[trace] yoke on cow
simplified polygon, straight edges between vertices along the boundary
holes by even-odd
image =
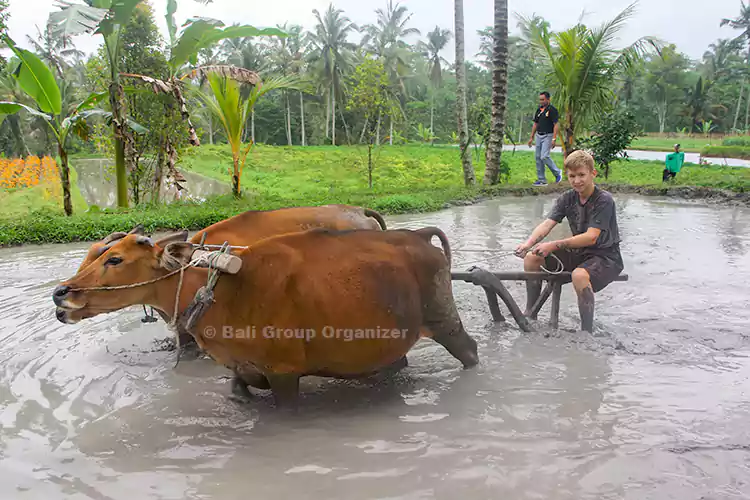
[[[558,329],[559,321],[560,302],[562,293],[562,285],[572,282],[572,272],[561,272],[557,273],[518,271],[492,272],[473,266],[465,272],[451,272],[452,280],[468,282],[480,286],[484,289],[492,316],[494,321],[503,322],[505,319],[499,307],[498,296],[502,299],[520,328],[525,332],[533,332],[532,326],[502,282],[507,281],[523,281],[538,280],[547,282],[540,296],[530,311],[530,316],[535,318],[549,298],[552,297],[549,325],[554,329]],[[621,282],[629,280],[628,274],[620,274],[614,281]]]

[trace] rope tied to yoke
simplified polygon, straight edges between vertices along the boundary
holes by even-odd
[[[557,261],[557,269],[553,271],[548,270],[543,264],[539,266],[541,269],[551,275],[560,275],[564,270],[564,265],[559,257],[553,253],[549,253],[547,257],[550,257]],[[486,262],[493,258],[500,257],[514,256],[522,258],[515,250],[501,253],[495,257],[485,259],[477,262]],[[456,253],[483,252],[493,252],[493,250],[476,250],[460,249],[452,250]],[[526,253],[534,253],[534,246]]]
[[[179,331],[176,324],[183,318],[187,318],[184,322],[186,332],[190,330],[214,301],[213,291],[222,271],[215,265],[216,261],[215,257],[224,254],[229,254],[233,248],[226,240],[219,250],[204,254],[192,259],[187,264],[181,265],[179,258],[165,251],[162,257],[166,268],[180,267],[160,277],[145,281],[124,285],[76,288],[68,290],[72,292],[83,291],[106,291],[131,289],[155,283],[169,278],[179,273],[179,278],[175,294],[174,311],[167,327],[174,332],[177,352],[175,367],[179,364],[181,347]],[[208,274],[206,285],[202,286],[197,292],[193,300],[182,314],[179,313],[179,301],[184,279],[184,271],[191,267],[196,267],[200,264],[207,264]],[[201,249],[205,240],[205,233],[204,238],[196,249]]]

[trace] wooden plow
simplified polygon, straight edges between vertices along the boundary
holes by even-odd
[[[487,298],[490,311],[494,321],[499,322],[505,321],[498,302],[498,296],[502,299],[519,327],[525,332],[533,331],[528,319],[523,313],[502,281],[519,281],[540,280],[546,283],[538,299],[530,312],[530,317],[535,318],[550,297],[552,298],[549,324],[551,328],[557,329],[559,324],[560,303],[563,285],[572,281],[571,272],[562,272],[558,274],[553,274],[545,272],[509,271],[505,272],[492,272],[474,266],[463,272],[451,272],[452,280],[468,282],[483,288]],[[628,281],[628,274],[622,274],[614,280],[619,282]]]

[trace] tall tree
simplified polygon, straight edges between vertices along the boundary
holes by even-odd
[[[430,81],[432,88],[430,99],[430,130],[434,135],[434,119],[435,97],[435,91],[443,86],[442,62],[448,63],[440,54],[448,44],[452,35],[450,31],[436,26],[435,29],[427,34],[427,42],[420,42],[418,46],[423,56],[428,58],[429,64],[428,68]]]
[[[728,25],[732,28],[742,32],[734,40],[738,42],[743,42],[747,44],[747,51],[745,61],[750,68],[750,5],[746,5],[744,0],[741,0],[741,5],[740,14],[736,17],[732,19],[726,18],[722,19],[720,23],[722,27]],[[748,93],[746,109],[745,124],[744,129],[748,128],[750,116],[750,89],[747,89]],[[734,125],[733,129],[737,127],[737,121],[739,114],[741,99],[741,95],[737,107],[737,111],[735,115]],[[743,88],[747,87],[747,77],[743,79]]]
[[[633,16],[635,4],[631,4],[614,18],[597,28],[592,29],[580,23],[563,32],[550,32],[546,25],[521,17],[525,37],[530,41],[536,53],[547,65],[547,78],[561,114],[561,127],[563,134],[563,152],[565,157],[574,148],[576,136],[596,119],[612,107],[616,79],[637,60],[641,59],[650,46],[659,50],[660,43],[652,37],[643,37],[621,50],[616,49],[613,44],[618,33],[625,27],[627,20]]]
[[[309,34],[309,41],[313,50],[311,57],[317,66],[325,92],[327,110],[326,121],[326,137],[331,137],[331,144],[336,145],[336,103],[343,101],[344,78],[353,68],[353,52],[355,48],[354,44],[348,41],[349,34],[359,29],[348,17],[344,16],[342,10],[334,8],[333,4],[329,4],[328,8],[322,16],[317,9],[313,10],[316,20],[316,25],[313,32]],[[329,122],[331,127],[329,135]]]
[[[491,125],[489,139],[486,151],[486,166],[484,180],[484,184],[491,185],[497,183],[500,170],[500,164],[502,152],[503,138],[505,131],[505,116],[507,95],[508,11],[507,0],[494,0],[494,18],[493,69]]]
[[[457,120],[460,152],[464,177],[465,186],[471,186],[476,184],[475,172],[472,163],[472,158],[469,149],[468,133],[466,75],[464,37],[464,25],[463,0],[454,0],[455,38],[455,68],[457,83]]]

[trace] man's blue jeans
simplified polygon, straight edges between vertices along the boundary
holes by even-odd
[[[561,178],[561,171],[556,165],[550,156],[553,134],[540,135],[537,131],[536,136],[536,148],[535,152],[536,166],[538,181],[542,182],[546,182],[545,171],[545,165],[549,168],[554,175],[556,180]]]

